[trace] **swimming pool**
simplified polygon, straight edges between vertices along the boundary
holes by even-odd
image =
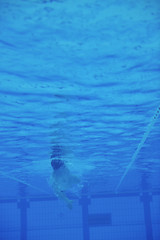
[[[158,240],[160,236],[158,229],[160,222],[157,212],[159,208],[160,178],[160,165],[159,161],[160,153],[159,143],[160,137],[159,123],[160,87],[159,56],[159,14],[160,8],[157,0],[125,1],[68,0],[50,1],[34,0],[22,1],[1,0],[0,73],[0,170],[1,185],[0,198],[2,208],[14,205],[13,215],[18,218],[15,222],[8,213],[8,207],[4,210],[5,221],[2,217],[0,233],[3,239],[27,239],[26,231],[29,239],[73,239],[77,238],[87,240],[122,239],[131,240],[137,239]],[[52,171],[50,163],[53,146],[59,144],[62,148],[62,158],[72,173],[80,179],[82,185],[76,190],[68,190],[67,195],[75,200],[72,213],[65,209],[65,204],[56,199],[48,181]],[[24,198],[31,207],[26,209],[29,215],[28,228],[20,229],[17,202]],[[144,199],[151,203],[153,230],[146,234],[142,203]],[[39,214],[46,219],[46,223],[35,223]],[[92,231],[86,227],[90,221]],[[42,209],[46,209],[47,213],[39,213]],[[57,226],[53,230],[50,221]],[[56,211],[56,216],[53,220],[53,212]],[[71,218],[76,219],[68,225]],[[39,236],[38,229],[44,233]],[[22,203],[19,207],[27,206]],[[35,209],[34,215],[31,209]],[[50,217],[49,211],[53,211]],[[74,229],[71,234],[70,228]],[[148,195],[143,198],[144,193]]]

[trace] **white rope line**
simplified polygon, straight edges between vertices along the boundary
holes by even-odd
[[[131,167],[135,161],[137,156],[144,144],[152,128],[160,114],[160,106],[159,106],[156,111],[156,112],[153,117],[147,128],[147,129],[142,138],[139,144],[138,145],[138,146],[132,157],[130,162],[126,168],[121,178],[120,179],[120,180],[115,189],[116,194],[117,193],[119,188],[128,172]]]
[[[0,173],[1,175],[6,177],[17,182],[23,183],[24,184],[32,188],[33,189],[34,189],[41,192],[49,194],[48,193],[48,192],[43,190],[43,189],[33,186],[33,185],[26,182],[22,180],[15,177],[11,176],[4,172],[0,171]]]

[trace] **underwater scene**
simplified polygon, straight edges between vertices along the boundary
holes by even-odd
[[[160,240],[160,2],[156,0],[45,0],[0,0],[0,180],[0,240]]]

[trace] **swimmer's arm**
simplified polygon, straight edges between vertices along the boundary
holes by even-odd
[[[68,199],[65,193],[61,190],[59,188],[56,182],[54,181],[52,186],[54,186],[54,188],[56,196],[66,202],[67,205],[69,209],[72,209],[72,200]]]
[[[71,200],[68,198],[67,197],[65,193],[61,191],[59,191],[58,194],[59,198],[65,201],[69,209],[72,209],[72,200]]]

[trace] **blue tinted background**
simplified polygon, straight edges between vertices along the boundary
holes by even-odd
[[[15,2],[11,0],[0,0],[0,161],[0,239],[5,240],[59,239],[96,240],[132,240],[139,239],[156,240],[160,239],[160,219],[159,215],[160,205],[160,143],[159,117],[160,77],[159,69],[160,39],[159,25],[160,6],[157,0],[124,1],[68,0],[51,1],[33,0],[19,0]],[[68,165],[71,172],[81,180],[82,187],[73,190],[69,189],[67,195],[74,200],[73,209],[69,210],[64,203],[56,198],[48,182],[52,170],[50,165],[51,147],[57,143],[63,147],[63,159]],[[134,159],[134,155],[140,143],[140,150]]]

